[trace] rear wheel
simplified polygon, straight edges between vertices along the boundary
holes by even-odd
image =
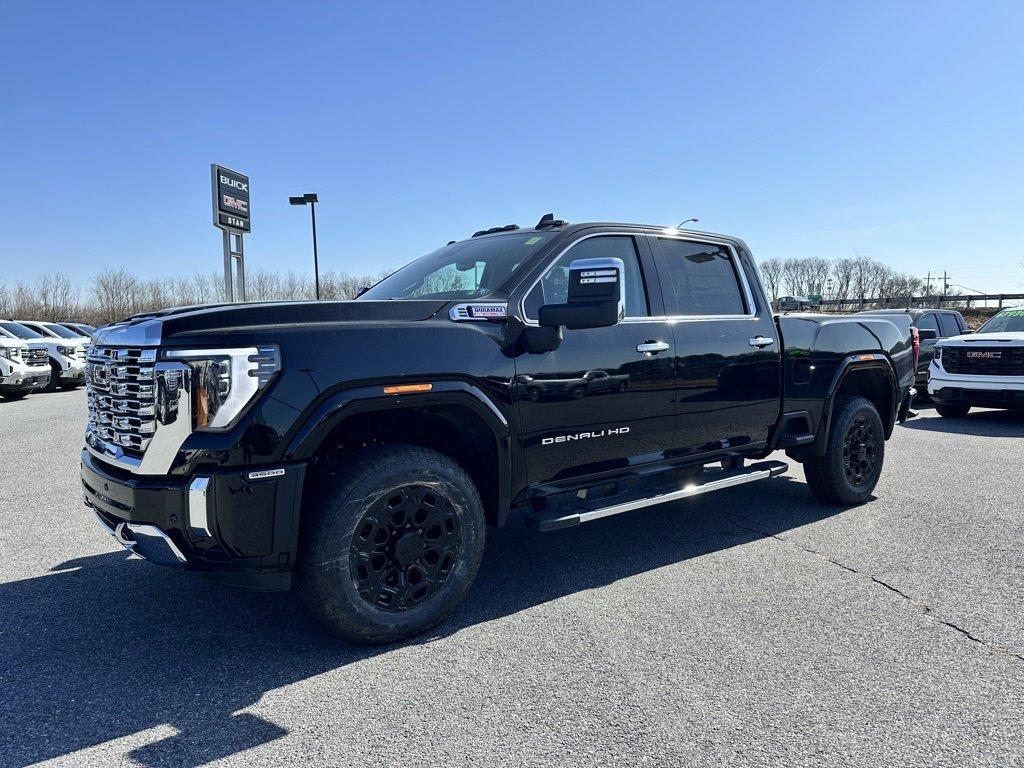
[[[967,416],[970,410],[970,405],[950,405],[936,404],[935,408],[938,414],[943,417],[952,418],[962,418]]]
[[[0,390],[0,398],[10,400],[18,400],[24,398],[29,392],[29,390],[20,390],[6,391]]]
[[[298,592],[307,606],[323,622],[350,641],[362,643],[389,643],[422,632],[442,621],[460,602],[474,579],[484,547],[485,527],[482,501],[469,475],[450,458],[429,449],[405,445],[389,445],[364,450],[352,457],[341,472],[315,485],[307,501],[297,575]]]
[[[806,459],[803,466],[808,484],[813,493],[824,500],[835,504],[852,505],[861,503],[869,498],[879,479],[884,459],[885,437],[881,419],[873,404],[863,397],[842,396],[836,403],[824,456],[814,456]]]

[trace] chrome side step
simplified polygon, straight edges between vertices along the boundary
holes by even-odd
[[[682,487],[650,495],[624,499],[608,506],[592,508],[582,501],[578,507],[564,508],[553,514],[549,512],[544,516],[527,516],[527,525],[541,531],[548,531],[578,525],[582,523],[646,507],[667,503],[702,494],[777,476],[788,470],[788,464],[780,461],[763,461],[738,470],[709,473],[706,481],[699,483],[690,483]],[[614,501],[615,497],[601,501]]]

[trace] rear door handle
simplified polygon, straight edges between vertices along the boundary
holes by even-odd
[[[653,354],[667,350],[671,347],[668,343],[660,341],[649,341],[636,345],[636,351],[645,354]]]
[[[774,339],[762,336],[758,336],[747,340],[750,346],[759,348],[768,346],[774,343]]]

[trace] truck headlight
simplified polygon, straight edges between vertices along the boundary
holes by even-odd
[[[18,348],[8,347],[0,347],[0,357],[2,357],[11,360],[15,360],[15,354]]]
[[[281,367],[279,348],[275,345],[262,345],[257,347],[214,349],[163,350],[163,359],[181,361],[190,369],[194,427],[199,430],[222,430],[230,428],[257,394],[268,386]]]
[[[940,361],[942,356],[942,347],[935,347],[934,352],[934,360]]]
[[[75,347],[69,346],[57,346],[56,348],[58,353],[65,356],[69,357],[73,356],[75,351]]]

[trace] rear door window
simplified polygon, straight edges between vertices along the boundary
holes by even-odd
[[[722,245],[659,237],[658,241],[657,264],[670,314],[681,316],[730,316],[748,314],[731,250]]]
[[[940,331],[934,313],[926,313],[919,318],[916,325],[919,330],[933,330],[937,333]]]
[[[939,316],[940,326],[940,336],[944,338],[946,337],[955,336],[960,334],[960,329],[953,314],[944,313]]]

